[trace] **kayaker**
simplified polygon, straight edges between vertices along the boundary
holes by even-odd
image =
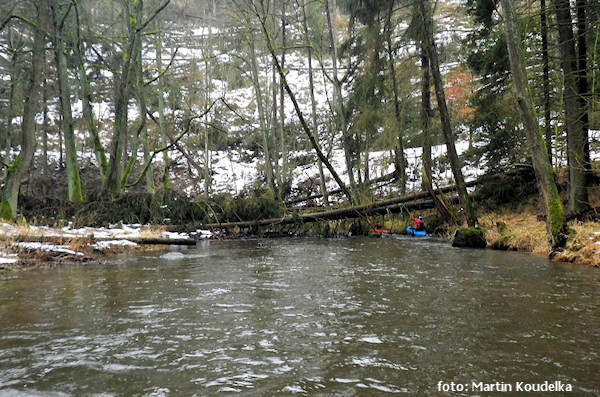
[[[382,229],[382,227],[381,222],[377,222],[374,229],[370,230],[371,233],[377,236],[381,236],[385,234],[388,234],[389,232],[388,230]]]
[[[411,215],[411,219],[415,222],[416,228],[415,230],[418,231],[424,231],[425,229],[425,223],[422,216],[419,216],[418,219],[417,219],[412,216]]]

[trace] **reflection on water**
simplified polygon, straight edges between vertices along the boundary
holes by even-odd
[[[528,255],[500,252],[459,250],[434,240],[353,238],[334,240],[303,239],[208,242],[176,254],[127,256],[123,263],[106,266],[72,266],[55,269],[0,274],[0,396],[33,396],[210,395],[229,392],[255,396],[272,395],[356,396],[384,394],[439,395],[437,382],[536,383],[560,381],[572,385],[576,395],[600,394],[600,271],[554,264]]]

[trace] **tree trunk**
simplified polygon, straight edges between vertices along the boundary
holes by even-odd
[[[126,186],[130,176],[138,160],[138,152],[140,141],[144,139],[146,134],[147,115],[147,107],[145,99],[142,64],[142,46],[141,37],[135,41],[131,54],[131,66],[129,74],[131,79],[130,88],[138,106],[139,119],[132,137],[129,159],[125,161],[126,165],[121,178],[119,189],[120,192]],[[144,9],[140,6],[135,11],[135,19],[140,20]],[[148,170],[152,169],[151,165]]]
[[[12,160],[12,136],[13,122],[16,115],[15,104],[15,91],[17,83],[17,77],[16,79],[18,64],[17,55],[17,51],[12,51],[10,63],[9,97],[8,100],[8,111],[6,123],[5,147],[4,164],[10,164]],[[8,26],[7,31],[8,41],[10,42],[12,48],[13,36],[13,26]],[[2,175],[5,179],[7,170],[4,168]]]
[[[120,195],[126,144],[128,116],[127,108],[131,92],[131,80],[130,76],[134,68],[133,61],[136,42],[141,39],[141,32],[170,2],[170,0],[165,0],[144,23],[142,22],[143,0],[133,0],[133,12],[129,14],[129,10],[127,7],[128,29],[128,35],[127,40],[124,46],[124,50],[120,73],[116,80],[115,93],[115,103],[113,135],[110,153],[111,154],[107,171],[107,176],[103,184],[101,193],[104,197],[113,198]]]
[[[93,113],[92,102],[92,91],[85,66],[84,55],[84,46],[81,38],[80,5],[79,1],[74,3],[77,21],[77,42],[74,48],[76,65],[78,72],[81,88],[81,96],[83,112],[83,118],[88,129],[94,154],[98,165],[101,178],[104,180],[106,176],[108,167],[108,161],[106,155],[105,149],[100,139],[97,124]]]
[[[280,81],[279,88],[279,133],[281,157],[281,168],[279,171],[279,197],[282,201],[284,198],[284,185],[287,178],[288,159],[287,148],[287,142],[285,128],[285,89],[282,81]],[[281,25],[282,47],[281,62],[282,68],[284,68],[286,57],[287,36],[286,5],[286,1],[282,0],[281,3]]]
[[[302,5],[303,23],[303,27],[306,38],[309,42],[307,49],[307,59],[309,75],[309,89],[311,101],[311,111],[312,127],[317,141],[319,140],[317,114],[317,110],[314,89],[314,76],[312,64],[312,43],[310,39],[306,13],[306,0]],[[320,184],[323,200],[326,207],[329,207],[329,200],[322,160],[319,158],[317,161],[320,177]]]
[[[377,215],[382,215],[420,209],[432,208],[432,203],[428,200],[429,192],[414,192],[406,195],[381,201],[347,207],[312,213],[299,214],[299,218],[304,222],[316,222],[325,220],[346,219]],[[261,226],[294,223],[298,223],[298,216],[293,214],[277,218],[248,221],[205,224],[201,226],[208,228],[225,228]],[[448,186],[435,193],[447,193],[456,190],[456,186]],[[467,184],[474,187],[478,182],[472,181]]]
[[[404,140],[403,127],[401,112],[401,103],[398,90],[398,83],[396,74],[395,59],[393,51],[394,47],[392,35],[393,29],[391,18],[392,18],[394,2],[390,1],[386,17],[385,31],[386,35],[388,62],[388,66],[392,81],[392,87],[394,99],[394,112],[395,116],[398,141],[397,147],[395,149],[395,166],[399,181],[400,187],[400,194],[403,195],[406,193],[406,160],[404,150]]]
[[[337,172],[323,153],[319,144],[304,117],[295,96],[288,83],[285,72],[281,66],[277,57],[264,17],[256,9],[256,15],[260,22],[262,30],[264,34],[268,51],[271,55],[272,60],[284,85],[285,90],[293,105],[301,125],[318,157],[327,168],[336,182],[347,198],[352,203],[354,203],[354,198],[351,192],[339,176]]]
[[[43,110],[42,133],[41,141],[42,145],[42,153],[40,161],[41,173],[44,179],[42,186],[42,194],[47,195],[50,182],[52,179],[52,170],[49,163],[48,153],[49,145],[48,133],[49,129],[50,121],[48,105],[49,88],[46,77],[48,68],[46,67],[42,73],[42,106]],[[45,53],[44,56],[44,65],[48,65],[45,59]]]
[[[425,33],[425,37],[424,44],[429,57],[431,71],[434,84],[443,133],[446,144],[448,156],[457,187],[461,204],[465,213],[466,222],[469,227],[474,227],[478,224],[474,206],[467,192],[455,144],[455,140],[452,128],[449,111],[447,106],[437,51],[434,40],[432,22],[433,18],[429,8],[429,0],[420,0],[419,5]]]
[[[569,166],[569,198],[567,212],[574,213],[582,211],[590,207],[587,189],[588,185],[586,169],[590,168],[589,163],[586,159],[586,147],[588,143],[587,129],[584,123],[587,112],[580,102],[579,82],[577,76],[577,57],[575,49],[575,40],[572,25],[572,19],[569,0],[553,0],[557,19],[559,38],[559,44],[564,80],[564,105],[567,134],[567,154]]]
[[[554,177],[552,167],[548,160],[546,147],[544,142],[528,84],[524,63],[522,59],[521,41],[517,26],[515,0],[501,0],[508,51],[514,87],[514,93],[516,97],[519,111],[525,132],[542,201],[546,215],[546,224],[549,244],[552,250],[562,247],[566,242],[566,222],[563,208]]]
[[[156,187],[154,171],[151,164],[147,169],[146,176],[146,191],[151,195],[156,194]],[[144,163],[152,162],[152,156],[150,152],[149,143],[149,138],[147,130],[144,133],[142,141],[142,146],[144,157]]]
[[[325,9],[327,18],[330,41],[332,52],[332,65],[333,71],[332,76],[332,80],[334,87],[334,100],[337,116],[339,118],[340,128],[342,132],[343,146],[347,172],[351,189],[356,188],[356,181],[354,173],[354,164],[351,146],[351,139],[349,133],[347,120],[346,120],[342,94],[342,83],[339,79],[338,72],[337,30],[335,21],[337,13],[337,7],[336,0],[333,0],[332,6],[334,14],[332,16],[330,8],[329,1],[325,0]]]
[[[587,59],[588,55],[587,46],[587,37],[586,0],[576,0],[577,18],[578,44],[578,71],[577,75],[578,83],[580,108],[583,127],[582,135],[585,140],[584,147],[585,174],[586,192],[589,187],[593,176],[591,165],[590,156],[589,127],[589,116],[590,106]]]
[[[82,191],[76,147],[72,112],[70,83],[68,76],[68,70],[65,45],[65,41],[63,37],[64,20],[67,16],[62,14],[57,1],[53,0],[51,3],[51,11],[54,33],[54,46],[57,71],[60,103],[61,121],[61,128],[64,134],[66,165],[68,188],[68,199],[72,202],[80,202],[84,201]]]
[[[164,94],[166,89],[164,81],[162,58],[163,38],[162,30],[159,29],[158,39],[156,43],[157,61],[157,68],[161,76],[158,81],[157,105],[158,109],[158,119],[159,133],[161,144],[164,148],[168,143],[168,138],[165,126],[165,117]],[[163,177],[162,182],[164,190],[170,189],[171,185],[170,174],[170,159],[167,149],[163,153]]]
[[[46,0],[42,0],[37,5],[37,25],[35,29],[33,45],[31,49],[32,53],[29,85],[27,89],[28,94],[25,99],[21,129],[22,140],[21,151],[13,163],[8,166],[7,173],[1,193],[0,210],[0,218],[6,220],[15,220],[17,213],[18,197],[22,179],[28,170],[34,155],[36,142],[35,132],[36,116],[38,110],[41,88],[44,46],[46,41],[44,31],[47,26],[46,19],[50,11]]]
[[[110,159],[108,164],[107,175],[102,190],[102,195],[109,198],[113,198],[121,195],[121,184],[123,176],[124,166],[123,162],[125,154],[127,129],[128,125],[128,105],[131,93],[131,87],[130,76],[134,67],[132,64],[135,56],[134,48],[137,40],[141,40],[140,33],[138,29],[138,22],[141,21],[143,6],[143,0],[135,0],[132,14],[127,13],[128,19],[128,36],[125,44],[120,74],[116,79],[116,84],[114,93],[115,97],[113,134],[110,151]]]
[[[251,72],[254,89],[256,97],[256,103],[258,111],[259,123],[263,139],[262,145],[265,158],[265,172],[267,185],[274,195],[275,193],[273,170],[273,166],[270,155],[268,130],[265,111],[264,112],[263,98],[259,80],[259,76],[258,63],[256,58],[255,41],[254,37],[249,37],[251,66]]]
[[[544,104],[544,115],[545,125],[544,129],[545,133],[548,156],[551,166],[553,162],[552,141],[551,110],[550,85],[549,70],[548,33],[546,0],[540,0],[541,35],[542,45],[543,82]]]
[[[362,94],[360,98],[363,113],[367,113],[370,120],[365,126],[362,132],[363,136],[362,145],[358,145],[359,165],[361,161],[359,155],[364,154],[362,161],[363,167],[364,182],[370,180],[369,159],[373,141],[379,127],[379,117],[378,113],[382,102],[382,94],[383,88],[382,83],[381,72],[384,68],[380,54],[383,50],[382,40],[380,36],[381,27],[378,9],[368,10],[366,17],[365,48],[363,74],[359,79],[358,85]]]
[[[432,119],[431,98],[431,81],[429,59],[423,45],[421,45],[421,66],[423,74],[422,81],[421,104],[421,119],[423,139],[422,155],[423,169],[422,175],[423,185],[432,198],[435,206],[443,220],[448,223],[460,223],[460,222],[454,211],[449,208],[450,204],[438,197],[433,187],[431,152],[431,135],[430,120]]]
[[[205,96],[204,100],[206,105],[206,111],[204,127],[204,193],[205,197],[209,197],[212,185],[211,154],[209,143],[210,139],[210,130],[211,116],[208,108],[211,98],[211,81],[210,76],[212,71],[210,63],[209,54],[212,54],[212,28],[210,24],[212,22],[208,22],[208,40],[205,41],[205,45],[203,55],[205,67],[204,92]],[[206,8],[204,11],[206,17]]]

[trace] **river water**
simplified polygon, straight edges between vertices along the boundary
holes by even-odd
[[[163,254],[127,254],[114,264],[97,266],[73,266],[0,274],[0,396],[206,396],[227,394],[249,396],[298,395],[323,396],[365,396],[404,393],[408,395],[497,395],[481,391],[491,387],[516,393],[519,381],[531,388],[561,384],[574,390],[551,395],[600,395],[600,270],[553,263],[531,255],[483,250],[459,250],[434,239],[380,238],[252,240],[202,243],[196,247]]]

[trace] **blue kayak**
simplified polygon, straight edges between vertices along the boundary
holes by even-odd
[[[424,231],[417,231],[415,226],[410,226],[406,228],[407,234],[416,237],[423,237],[427,235],[427,232],[423,230]]]

